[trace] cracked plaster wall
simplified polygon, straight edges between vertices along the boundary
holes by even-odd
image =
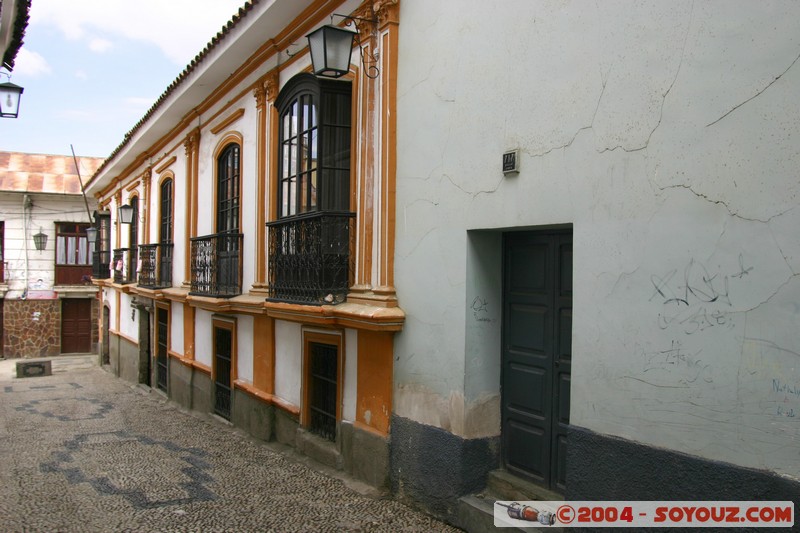
[[[407,319],[396,345],[395,413],[466,437],[499,433],[499,404],[485,401],[499,396],[498,352],[476,330],[469,308],[477,287],[492,286],[492,271],[475,271],[468,232],[475,229],[499,236],[504,229],[572,224],[574,235],[574,301],[571,423],[604,433],[800,478],[796,450],[800,429],[800,279],[800,245],[797,238],[800,153],[800,34],[796,30],[800,6],[792,2],[506,2],[502,3],[402,1],[398,84],[398,154],[396,284]],[[522,172],[510,178],[500,173],[501,153],[519,147]],[[473,409],[486,423],[477,428],[468,424]]]

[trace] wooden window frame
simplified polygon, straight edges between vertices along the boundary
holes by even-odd
[[[94,247],[89,244],[85,229],[91,228],[91,223],[72,222],[55,222],[55,229],[56,238],[54,263],[54,285],[75,285],[87,282],[91,276],[93,265]],[[66,257],[68,248],[68,239],[75,239],[75,254],[73,258]],[[85,243],[86,257],[83,263],[78,262],[80,255],[80,245],[82,239]],[[61,248],[67,248],[63,252],[66,262],[59,262]]]
[[[301,397],[302,401],[300,421],[301,426],[308,429],[310,425],[311,397],[311,370],[310,365],[311,347],[312,343],[335,346],[337,350],[336,395],[336,435],[333,442],[339,442],[340,424],[342,420],[345,356],[344,330],[332,330],[326,331],[315,329],[303,329],[302,334],[303,357],[302,376],[302,389]]]
[[[174,179],[172,174],[169,173],[163,176],[159,184],[159,243],[164,244],[172,244],[174,232],[174,206],[175,202]],[[169,192],[169,212],[165,213],[164,205],[165,201],[164,192],[167,185]],[[168,235],[164,235],[165,224],[168,228]]]
[[[238,138],[230,139],[225,139],[215,157],[214,205],[215,233],[241,233],[242,227],[242,145]],[[224,200],[230,202],[235,199],[235,207],[229,206],[223,210],[220,206],[221,198],[220,192],[223,178],[235,183],[236,195]],[[235,149],[237,153],[235,175],[231,176],[227,175],[228,165],[223,166],[223,160],[230,151]],[[231,218],[230,213],[235,208],[236,216]],[[235,223],[237,227],[230,227],[230,223]]]

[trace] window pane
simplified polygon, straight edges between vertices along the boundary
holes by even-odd
[[[289,178],[288,184],[289,190],[288,196],[290,199],[288,207],[288,213],[290,216],[296,214],[297,210],[296,209],[297,204],[296,199],[296,178]]]
[[[77,263],[83,265],[89,264],[88,257],[88,240],[84,237],[78,237],[78,258]]]
[[[57,253],[57,257],[56,262],[59,264],[67,264],[66,250],[66,246],[65,237],[61,236],[57,236],[56,245]]]

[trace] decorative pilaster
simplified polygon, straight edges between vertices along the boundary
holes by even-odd
[[[272,197],[268,188],[268,166],[274,166],[277,160],[268,155],[268,150],[274,142],[271,124],[273,120],[271,103],[277,97],[279,81],[278,70],[273,70],[264,77],[255,88],[253,93],[256,100],[257,115],[256,192],[256,232],[255,277],[253,290],[257,292],[266,292],[266,218],[269,211]]]
[[[142,199],[141,203],[143,212],[142,217],[144,223],[143,234],[143,243],[148,244],[150,243],[150,211],[150,194],[152,178],[153,174],[152,167],[148,166],[141,176],[141,180],[143,185]]]
[[[378,18],[380,77],[381,90],[380,131],[381,156],[378,216],[380,220],[379,229],[379,258],[378,287],[374,287],[374,292],[391,300],[395,300],[394,273],[394,260],[396,209],[396,175],[397,87],[399,0],[379,0],[373,3],[373,8]]]
[[[191,248],[189,239],[197,235],[197,166],[199,161],[198,148],[199,150],[200,132],[199,128],[196,128],[187,135],[184,145],[186,158],[186,194],[185,198],[186,204],[186,226],[185,263],[185,271],[183,284],[187,287],[190,283],[191,277]]]

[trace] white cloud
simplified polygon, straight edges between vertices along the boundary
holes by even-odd
[[[85,70],[81,69],[75,71],[74,76],[78,79],[84,81],[88,80],[90,78],[89,77]]]
[[[31,25],[38,24],[55,26],[70,39],[89,38],[89,43],[104,40],[96,36],[100,34],[111,39],[116,36],[153,44],[162,50],[163,54],[176,65],[185,66],[238,11],[244,4],[244,0],[147,0],[134,2],[118,0],[37,0],[31,4]]]
[[[25,76],[34,77],[38,77],[49,74],[53,71],[43,56],[24,47],[21,47],[16,58],[13,73]]]
[[[113,45],[110,40],[99,38],[92,38],[89,42],[89,49],[94,52],[98,53],[102,53],[110,49]]]

